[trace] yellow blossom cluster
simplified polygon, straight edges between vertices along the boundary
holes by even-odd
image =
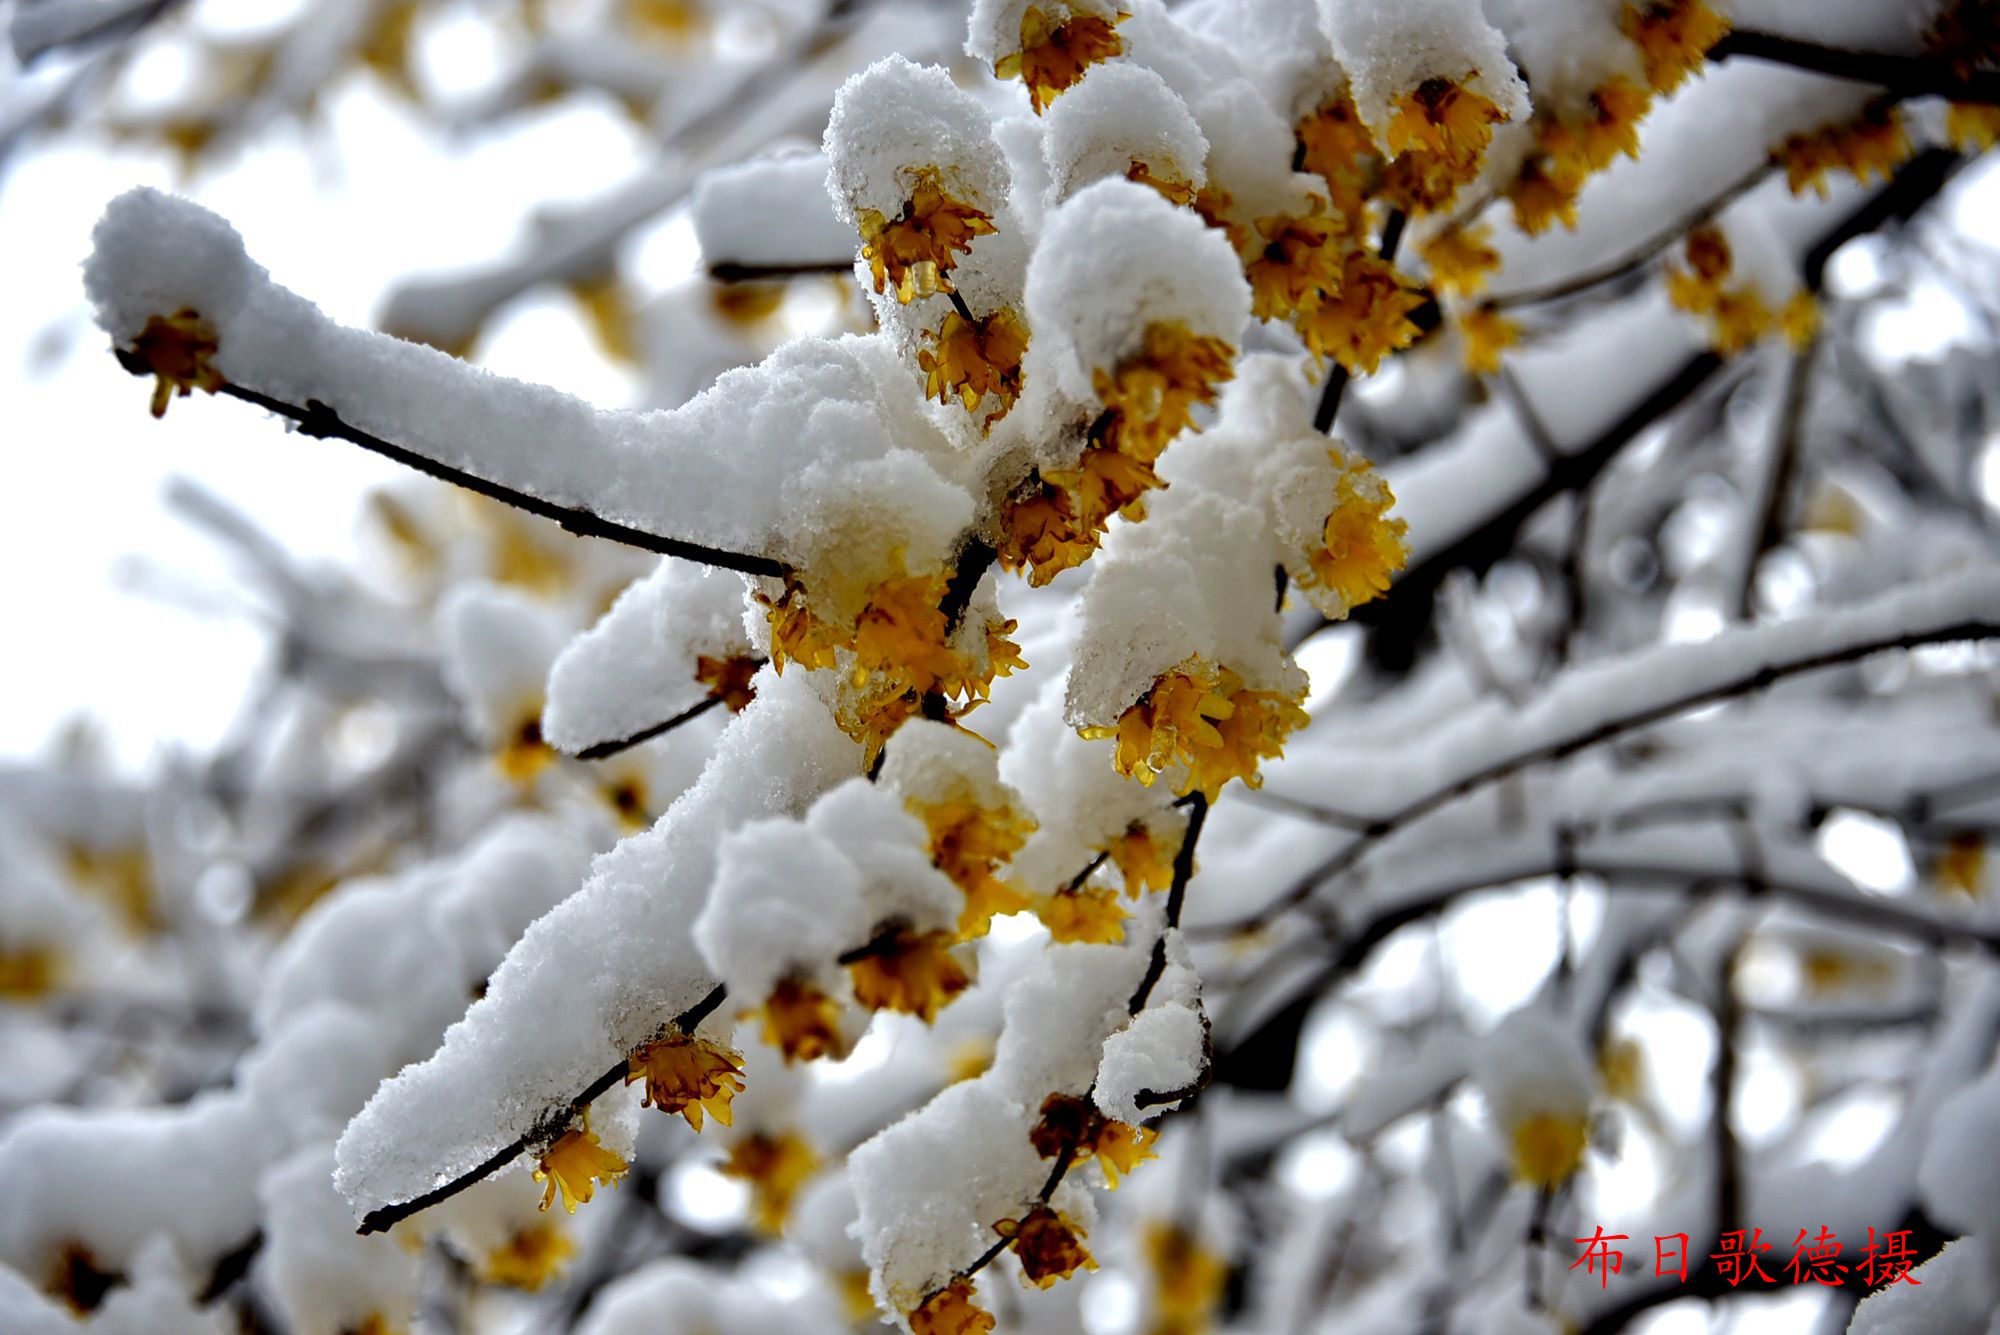
[[[542,1153],[533,1177],[547,1184],[539,1208],[545,1211],[560,1197],[566,1213],[574,1214],[577,1205],[592,1200],[597,1183],[613,1184],[625,1174],[629,1166],[622,1156],[602,1146],[596,1134],[590,1130],[587,1112],[580,1126],[564,1132]]]
[[[1387,592],[1394,576],[1408,563],[1407,523],[1388,514],[1396,499],[1388,485],[1364,459],[1333,450],[1328,452],[1336,470],[1335,490],[1321,534],[1320,544],[1309,552],[1306,569],[1296,572],[1295,582],[1326,615],[1337,618]]]
[[[996,231],[990,214],[949,194],[936,167],[922,167],[912,172],[908,197],[900,214],[892,220],[875,210],[861,210],[857,220],[863,242],[862,257],[867,260],[877,293],[893,290],[898,301],[903,303],[953,290],[949,277],[961,254],[968,252],[974,239]]]
[[[1261,786],[1260,761],[1281,754],[1285,738],[1308,721],[1299,701],[1277,692],[1250,689],[1235,671],[1195,657],[1164,674],[1110,726],[1087,727],[1081,731],[1086,738],[1115,737],[1114,765],[1120,772],[1146,785],[1179,766],[1184,767],[1177,791],[1181,796],[1199,790],[1212,800],[1231,779],[1241,779],[1251,787]]]
[[[1075,1163],[1096,1160],[1110,1188],[1117,1189],[1121,1176],[1131,1173],[1139,1164],[1155,1157],[1152,1149],[1158,1130],[1133,1126],[1104,1116],[1088,1098],[1053,1093],[1044,1101],[1036,1124],[1030,1133],[1030,1142],[1043,1159],[1053,1159],[1067,1153]]]
[[[512,1233],[506,1242],[486,1254],[477,1271],[482,1282],[532,1292],[539,1290],[560,1273],[577,1250],[577,1243],[567,1230],[551,1220],[535,1222]]]
[[[1781,333],[1796,345],[1801,345],[1814,334],[1818,310],[1810,295],[1802,289],[1775,308],[1749,280],[1732,283],[1733,255],[1727,240],[1717,228],[1704,225],[1691,231],[1684,245],[1685,268],[1670,266],[1667,278],[1667,292],[1674,305],[1704,320],[1712,345],[1720,352],[1733,355],[1770,334]]]
[[[757,593],[771,629],[771,663],[781,672],[791,662],[810,670],[845,666],[852,691],[836,712],[841,728],[866,747],[870,762],[896,727],[917,713],[926,697],[949,697],[966,709],[988,698],[992,679],[1025,666],[1010,635],[1016,627],[1013,621],[988,621],[979,653],[967,653],[953,646],[954,629],[943,608],[949,577],[941,570],[923,574],[896,573],[865,587],[855,611],[843,616],[839,591],[817,600],[797,577],[787,577],[780,594]]]
[[[1863,184],[1874,179],[1889,180],[1913,150],[1898,110],[1893,107],[1875,107],[1852,120],[1826,125],[1811,132],[1790,136],[1772,155],[1785,170],[1788,187],[1797,195],[1809,188],[1824,198],[1829,192],[1831,174],[1841,170]]]
[[[735,1142],[720,1170],[723,1174],[747,1183],[751,1192],[751,1221],[759,1230],[774,1237],[782,1233],[793,1202],[801,1188],[819,1169],[823,1160],[811,1144],[794,1131],[752,1133]]]
[[[656,1107],[665,1113],[682,1115],[692,1130],[701,1131],[705,1113],[724,1126],[731,1125],[733,1096],[744,1088],[741,1054],[712,1042],[676,1033],[640,1047],[629,1059],[625,1083],[646,1082],[642,1105]]]
[[[983,317],[969,318],[954,310],[946,315],[938,332],[927,335],[932,345],[918,351],[919,368],[926,373],[925,396],[947,403],[956,397],[969,413],[989,394],[998,401],[997,409],[984,420],[987,428],[1005,416],[1022,391],[1022,363],[1029,341],[1028,329],[1013,311],[1003,308]]]
[[[993,917],[1018,912],[1030,906],[1028,896],[997,873],[1035,830],[1035,821],[1009,806],[987,807],[965,796],[935,802],[912,798],[908,807],[926,825],[933,864],[957,885],[966,898],[957,927],[961,940],[985,935]]]
[[[1034,111],[1040,115],[1058,95],[1079,81],[1091,66],[1120,54],[1124,48],[1114,28],[1128,16],[1120,12],[1113,20],[1081,12],[1055,22],[1039,6],[1029,6],[1022,15],[1019,50],[1001,57],[995,64],[995,74],[1002,79],[1019,78],[1027,88]]]
[[[219,350],[218,331],[195,310],[184,307],[171,316],[151,316],[131,346],[137,361],[156,378],[149,411],[156,419],[164,416],[172,396],[187,397],[195,387],[213,394],[228,383],[210,361]]]
[[[888,933],[849,965],[855,1000],[870,1010],[885,1010],[914,1015],[929,1024],[944,1006],[971,984],[971,973],[954,948],[953,934],[941,931],[921,932],[905,928]]]
[[[1223,1298],[1229,1275],[1228,1263],[1210,1251],[1187,1229],[1169,1221],[1152,1221],[1143,1231],[1144,1252],[1153,1295],[1151,1324],[1147,1328],[1150,1335],[1194,1335],[1209,1330]]]
[[[1025,572],[1037,587],[1090,558],[1113,515],[1142,518],[1144,494],[1161,485],[1154,466],[1169,442],[1193,424],[1193,409],[1213,403],[1221,385],[1234,375],[1234,349],[1218,338],[1194,334],[1185,324],[1155,322],[1144,329],[1139,350],[1112,371],[1097,371],[1093,384],[1103,409],[1074,468],[1046,471],[1028,482],[1005,509],[998,559],[1003,569]]]

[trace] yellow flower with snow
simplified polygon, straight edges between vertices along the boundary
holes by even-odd
[[[893,289],[900,303],[952,290],[948,275],[956,267],[958,254],[969,252],[975,238],[997,231],[990,214],[945,192],[938,169],[926,166],[912,171],[910,194],[899,217],[890,220],[874,209],[862,210],[858,216],[863,257],[868,261],[877,293]]]
[[[1129,1175],[1138,1164],[1155,1157],[1152,1147],[1159,1133],[1153,1128],[1135,1127],[1104,1116],[1088,1098],[1054,1093],[1044,1100],[1036,1125],[1030,1130],[1030,1142],[1042,1158],[1054,1160],[1067,1152],[1075,1163],[1096,1159],[1109,1187],[1116,1190],[1122,1175]]]
[[[1393,266],[1368,250],[1355,249],[1346,252],[1338,290],[1322,293],[1301,303],[1294,323],[1309,351],[1322,362],[1330,356],[1351,374],[1373,373],[1387,354],[1410,346],[1422,331],[1408,317],[1425,303],[1426,297],[1411,288]]]
[[[705,1040],[677,1033],[640,1047],[629,1059],[626,1084],[644,1079],[645,1087],[641,1106],[653,1106],[668,1114],[680,1113],[694,1131],[702,1130],[704,1111],[725,1127],[731,1125],[731,1101],[744,1087],[740,1053]]]
[[[840,1030],[838,1005],[827,993],[809,982],[791,978],[781,980],[755,1013],[760,1017],[762,1040],[780,1051],[787,1063],[827,1056],[838,1060],[847,1054],[848,1046]]]
[[[971,976],[952,951],[952,934],[943,931],[919,932],[907,928],[892,933],[875,948],[849,965],[856,1001],[871,1010],[886,1010],[915,1015],[928,1023],[971,983]]]
[[[1080,731],[1087,738],[1115,736],[1114,767],[1147,786],[1179,763],[1187,770],[1178,792],[1182,795],[1198,790],[1213,799],[1231,779],[1240,779],[1253,788],[1261,785],[1260,760],[1280,755],[1285,738],[1308,720],[1297,702],[1275,692],[1249,690],[1236,673],[1196,658],[1165,674],[1110,727],[1086,727]]]
[[[1219,386],[1234,376],[1234,348],[1219,338],[1195,334],[1181,322],[1151,322],[1143,332],[1141,349],[1119,365],[1115,372],[1095,371],[1092,380],[1100,402],[1112,416],[1104,435],[1112,447],[1143,463],[1152,463],[1175,436],[1192,425],[1192,408],[1214,402]]]
[[[1467,369],[1477,375],[1488,376],[1497,373],[1505,350],[1519,343],[1521,336],[1520,326],[1503,315],[1491,303],[1484,303],[1461,313],[1459,317],[1459,330],[1463,340],[1464,360]]]
[[[1407,523],[1388,514],[1396,499],[1388,484],[1361,457],[1347,458],[1338,451],[1328,451],[1338,471],[1334,497],[1322,530],[1320,545],[1308,553],[1308,568],[1296,576],[1301,591],[1311,594],[1323,591],[1326,597],[1313,599],[1326,615],[1337,617],[1386,593],[1408,560]]]
[[[1932,865],[1932,876],[1940,890],[1960,895],[1968,899],[1977,899],[1982,895],[1987,859],[1985,840],[1978,833],[1968,831],[1955,834],[1939,852]]]
[[[1341,281],[1343,247],[1337,243],[1346,231],[1345,219],[1324,211],[1324,202],[1314,197],[1313,211],[1303,216],[1275,215],[1257,219],[1255,225],[1261,242],[1243,268],[1253,292],[1252,315],[1261,320],[1288,319],[1306,298],[1338,289]]]
[[[1448,226],[1422,245],[1420,254],[1429,273],[1432,288],[1439,292],[1466,296],[1474,294],[1485,286],[1488,276],[1500,267],[1502,257],[1490,246],[1491,230],[1486,224],[1474,224]]]
[[[583,1126],[562,1133],[542,1154],[533,1178],[547,1183],[539,1208],[546,1212],[560,1194],[565,1211],[573,1215],[577,1205],[592,1200],[597,1182],[612,1185],[628,1171],[629,1165],[620,1155],[602,1147],[596,1134],[590,1130],[586,1113]]]
[[[736,1141],[720,1170],[724,1175],[746,1182],[752,1193],[751,1215],[754,1226],[771,1237],[782,1234],[791,1206],[801,1187],[818,1171],[823,1161],[811,1145],[795,1132],[785,1131],[777,1134],[755,1133]]]
[[[1199,193],[1192,183],[1172,176],[1156,176],[1145,162],[1133,159],[1126,174],[1126,179],[1152,188],[1171,203],[1179,207],[1192,207]]]
[[[995,1318],[975,1304],[973,1283],[968,1279],[959,1278],[927,1298],[907,1316],[912,1335],[984,1335],[995,1328]]]
[[[1081,1269],[1096,1270],[1097,1264],[1081,1242],[1081,1232],[1071,1220],[1045,1205],[1038,1205],[1020,1219],[1004,1219],[995,1224],[995,1231],[1008,1240],[1021,1264],[1024,1281],[1044,1290]]]
[[[527,786],[555,759],[555,752],[544,740],[541,724],[542,701],[536,700],[524,703],[515,710],[512,724],[504,731],[495,753],[495,761],[502,774],[517,785]]]
[[[1123,941],[1126,912],[1119,904],[1117,891],[1107,886],[1060,890],[1041,899],[1036,905],[1036,914],[1048,929],[1055,943],[1117,944]]]
[[[1006,414],[1022,391],[1021,363],[1028,345],[1028,329],[1011,310],[1004,308],[971,321],[954,311],[947,313],[939,330],[929,337],[933,346],[918,351],[918,365],[926,374],[926,396],[948,404],[955,396],[969,413],[989,393],[999,400],[999,406],[987,421],[988,426]]]
[[[577,1249],[577,1244],[565,1229],[550,1221],[537,1221],[514,1232],[506,1242],[486,1254],[477,1269],[481,1282],[533,1292],[539,1290],[562,1271]]]
[[[1038,478],[1023,493],[1010,500],[1002,512],[1002,533],[996,545],[998,565],[1011,573],[1025,572],[1032,587],[1043,587],[1059,573],[1082,564],[1097,550],[1098,530],[1080,519],[1077,499],[1065,487],[1048,478]]]
[[[1334,203],[1346,215],[1359,211],[1371,163],[1377,157],[1374,142],[1360,116],[1350,93],[1344,91],[1301,120],[1295,130],[1301,169],[1326,180]]]
[[[1151,828],[1143,822],[1134,822],[1101,849],[1121,874],[1125,894],[1136,899],[1146,892],[1169,889],[1173,879],[1173,862],[1179,845],[1170,848],[1155,836]]]
[[[1577,167],[1545,148],[1525,161],[1506,192],[1513,209],[1517,226],[1527,235],[1539,235],[1558,222],[1570,230],[1577,226],[1577,205],[1584,179]]]
[[[1823,198],[1829,194],[1829,177],[1835,170],[1844,171],[1863,184],[1878,177],[1886,182],[1913,151],[1897,108],[1874,108],[1852,121],[1824,126],[1810,132],[1791,136],[1772,155],[1785,169],[1788,187],[1796,195],[1809,188]]]
[[[1605,170],[1620,154],[1637,159],[1640,153],[1639,125],[1650,109],[1652,97],[1650,91],[1621,76],[1613,78],[1592,91],[1588,99],[1590,114],[1576,130],[1585,166],[1592,172]]]
[[[183,308],[170,317],[151,316],[132,346],[133,359],[156,378],[149,411],[156,418],[163,418],[172,396],[187,397],[195,387],[212,394],[228,385],[226,379],[212,366],[211,359],[219,350],[219,336],[214,327],[192,308]]]
[[[56,989],[63,971],[61,956],[52,948],[40,945],[0,946],[0,1000],[15,1002],[34,1001]]]
[[[1029,907],[1029,897],[997,875],[998,869],[1011,859],[1035,828],[1035,821],[1006,805],[991,809],[972,801],[956,800],[931,803],[912,798],[907,806],[926,826],[933,865],[954,882],[966,896],[957,929],[964,940],[987,933],[992,917],[1019,912]]]
[[[1213,1319],[1223,1299],[1230,1269],[1225,1260],[1204,1247],[1190,1231],[1171,1221],[1157,1220],[1147,1222],[1141,1237],[1153,1290],[1154,1312],[1148,1335],[1197,1335],[1212,1328]]]
[[[1080,13],[1053,23],[1039,6],[1029,6],[1022,16],[1019,51],[1000,58],[995,65],[995,74],[1002,79],[1020,78],[1027,88],[1033,108],[1039,115],[1062,92],[1079,82],[1090,66],[1121,54],[1122,45],[1114,27],[1126,17],[1122,12],[1112,19]]]
[[[1638,49],[1644,73],[1655,92],[1669,93],[1701,66],[1708,51],[1729,31],[1729,23],[1704,0],[1629,0],[1620,17],[1622,31]]]
[[[1588,1118],[1540,1111],[1521,1119],[1510,1128],[1513,1173],[1517,1179],[1542,1190],[1552,1190],[1570,1178],[1581,1165],[1588,1138]]]
[[[1387,151],[1394,156],[1416,151],[1433,155],[1455,175],[1464,178],[1473,173],[1492,139],[1492,126],[1507,119],[1504,113],[1489,99],[1452,79],[1432,76],[1396,100],[1385,135]]]
[[[756,696],[751,681],[761,662],[754,657],[745,654],[722,657],[697,655],[695,679],[707,688],[708,698],[719,699],[731,713],[741,712]]]

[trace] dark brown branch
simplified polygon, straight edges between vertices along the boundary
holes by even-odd
[[[708,695],[695,704],[667,719],[626,737],[595,743],[577,753],[576,758],[585,761],[595,761],[604,759],[651,740],[677,728],[705,714],[724,700],[721,695]]]
[[[1741,57],[1779,64],[1848,81],[1875,85],[1904,97],[1936,96],[1963,103],[2000,104],[2000,71],[1978,70],[1962,75],[1944,57],[1850,50],[1758,30],[1736,29],[1725,35],[1708,53],[1708,60],[1719,62]]]
[[[1128,1012],[1135,1015],[1144,1008],[1165,967],[1167,934],[1179,926],[1188,883],[1194,871],[1196,849],[1210,806],[1206,795],[1197,790],[1189,803],[1187,825],[1173,863],[1173,876],[1166,906],[1165,919],[1160,935],[1155,939],[1147,969],[1128,1005]]]
[[[300,433],[311,437],[340,439],[447,482],[556,523],[574,534],[612,541],[648,551],[754,575],[784,577],[789,568],[770,557],[722,550],[683,540],[657,535],[608,519],[584,509],[558,504],[448,465],[345,423],[333,408],[315,399],[300,407],[238,385],[228,384],[216,392],[248,402],[295,422]],[[121,348],[116,353],[121,364],[134,375],[151,376],[155,372],[136,354]]]
[[[853,269],[853,258],[838,261],[821,260],[802,261],[790,264],[760,265],[720,262],[709,266],[708,275],[711,280],[722,283],[780,281],[809,276],[840,276],[848,274]]]
[[[464,1191],[498,1171],[535,1145],[552,1140],[564,1132],[594,1100],[621,1082],[629,1070],[629,1058],[622,1058],[566,1103],[549,1111],[528,1131],[469,1170],[434,1189],[409,1200],[380,1207],[364,1215],[356,1232],[363,1235],[386,1231],[398,1223]],[[726,988],[718,983],[702,999],[669,1022],[668,1031],[689,1033],[726,1000]]]

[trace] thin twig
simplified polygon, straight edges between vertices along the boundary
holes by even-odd
[[[651,740],[696,719],[724,701],[721,695],[708,695],[695,704],[667,719],[626,737],[598,742],[578,752],[575,758],[586,761],[594,761],[604,759]]]
[[[1740,57],[1770,62],[1845,80],[1875,85],[1902,96],[1937,96],[1961,103],[2000,104],[2000,71],[1978,70],[1961,75],[1950,60],[1942,57],[1853,50],[1757,30],[1735,28],[1706,53],[1710,61],[1721,62]]]

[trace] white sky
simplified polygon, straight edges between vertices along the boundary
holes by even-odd
[[[0,541],[0,625],[7,627],[0,755],[33,753],[66,717],[86,711],[105,721],[118,761],[136,766],[170,740],[201,745],[219,736],[263,650],[262,634],[236,617],[201,616],[118,587],[116,575],[139,557],[226,594],[229,571],[211,547],[161,509],[161,482],[175,472],[193,477],[250,513],[300,555],[351,560],[358,500],[366,488],[401,471],[349,445],[294,436],[253,407],[200,395],[174,404],[163,423],[147,416],[148,384],[124,374],[88,317],[79,274],[92,225],[108,198],[140,183],[181,190],[231,219],[272,274],[344,321],[365,323],[395,281],[504,256],[532,204],[583,198],[614,185],[644,159],[633,129],[603,105],[553,107],[478,140],[448,144],[357,75],[330,95],[320,130],[279,129],[265,145],[183,183],[166,156],[87,141],[20,154],[0,176],[0,453],[7,503]],[[496,369],[561,385],[603,403],[629,402],[633,382],[598,359],[562,295],[527,299],[489,330],[481,360]]]

